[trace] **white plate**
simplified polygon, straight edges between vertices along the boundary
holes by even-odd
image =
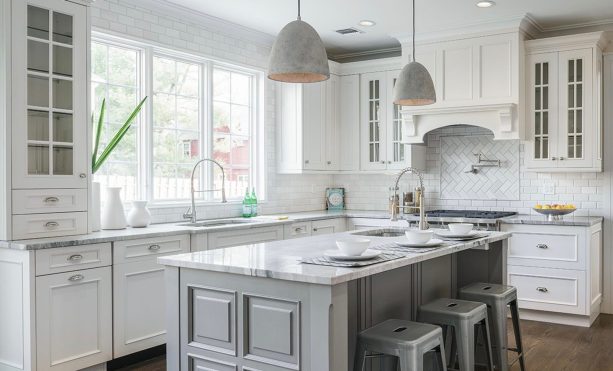
[[[358,261],[369,260],[378,256],[383,252],[370,249],[368,249],[360,255],[356,256],[350,256],[343,253],[339,250],[328,250],[324,252],[324,256],[328,257],[332,259],[346,261]]]
[[[432,239],[426,243],[421,244],[419,243],[412,243],[403,241],[397,242],[395,243],[399,246],[406,247],[423,247],[425,248],[430,247],[434,247],[439,246],[444,243],[444,241],[439,239]]]
[[[441,230],[435,232],[436,235],[447,238],[468,238],[476,236],[481,234],[484,232],[473,230],[466,234],[454,234],[453,232],[446,230]]]

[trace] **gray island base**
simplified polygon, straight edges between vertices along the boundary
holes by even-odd
[[[167,370],[196,370],[201,369],[253,371],[352,371],[356,336],[359,331],[390,318],[415,320],[417,306],[439,297],[455,297],[459,287],[474,282],[506,283],[506,256],[508,233],[492,231],[489,236],[473,241],[456,243],[423,253],[409,254],[404,258],[361,268],[346,268],[301,264],[300,258],[318,256],[335,247],[335,241],[347,233],[311,237],[235,247],[159,258],[159,263],[166,265],[167,325]],[[395,239],[372,237],[372,246],[387,243]]]

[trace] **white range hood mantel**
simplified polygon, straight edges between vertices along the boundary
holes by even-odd
[[[520,131],[517,127],[517,105],[513,103],[499,104],[474,105],[459,107],[424,108],[420,109],[413,108],[401,110],[403,121],[403,135],[402,142],[408,144],[415,144],[424,143],[425,135],[429,132],[436,129],[448,126],[457,125],[471,125],[485,128],[493,132],[495,140],[502,140],[521,139]]]

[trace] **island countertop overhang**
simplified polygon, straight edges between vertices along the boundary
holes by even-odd
[[[390,261],[359,268],[345,268],[305,264],[300,262],[301,258],[320,256],[327,250],[336,248],[335,241],[340,238],[349,236],[351,232],[333,234],[239,246],[227,248],[160,257],[157,262],[163,265],[181,268],[219,272],[256,277],[260,277],[324,285],[335,285],[383,272],[466,250],[472,249],[508,239],[512,233],[504,232],[490,232],[488,236],[476,240],[460,242],[423,253],[410,254],[406,257]],[[372,237],[372,245],[388,243],[404,238],[384,238]]]

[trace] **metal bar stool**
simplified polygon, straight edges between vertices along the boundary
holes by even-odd
[[[475,326],[482,325],[476,328],[483,330],[483,336],[485,340],[488,369],[493,371],[492,354],[489,327],[487,316],[487,309],[486,304],[469,301],[442,298],[419,307],[418,312],[418,321],[430,323],[442,326],[446,328],[452,327],[454,336],[452,340],[452,351],[451,358],[455,360],[453,348],[454,343],[457,347],[457,354],[459,361],[459,371],[474,371],[475,367],[475,348],[476,338],[475,334],[476,330]],[[453,361],[451,366],[455,366]]]
[[[521,337],[517,299],[517,291],[515,287],[496,284],[484,283],[474,283],[461,288],[459,295],[461,299],[477,301],[487,305],[490,325],[493,329],[493,346],[496,350],[495,355],[495,363],[498,369],[502,371],[507,371],[509,368],[507,350],[515,351],[519,357],[511,363],[513,363],[519,360],[521,370],[525,371],[525,366],[524,355]],[[516,344],[516,348],[508,348],[506,333],[507,319],[507,306],[511,307],[510,308]]]
[[[398,357],[401,371],[422,371],[424,367],[424,353],[434,350],[439,354],[440,370],[447,371],[442,331],[440,327],[427,324],[394,319],[390,319],[361,332],[358,336],[357,350],[355,356],[354,371],[362,371],[367,351],[379,353],[373,356],[389,355]]]

